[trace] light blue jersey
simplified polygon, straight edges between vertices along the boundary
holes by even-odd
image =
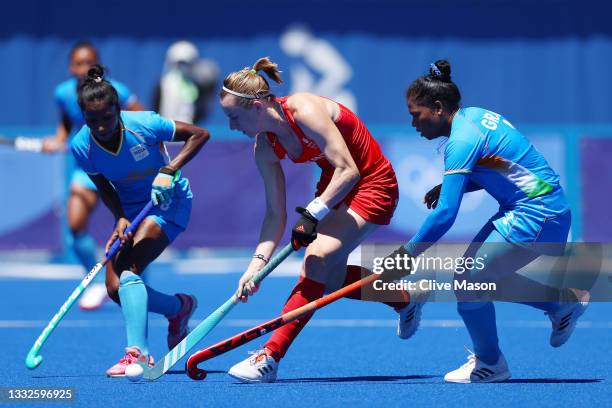
[[[559,183],[559,176],[554,172],[545,159],[529,141],[526,137],[514,128],[512,124],[499,114],[479,108],[472,107],[459,110],[453,119],[451,133],[445,151],[445,174],[462,173],[468,174],[471,181],[483,188],[497,200],[500,205],[500,211],[493,222],[497,230],[510,241],[531,242],[542,240],[540,234],[543,222],[562,215],[569,212],[569,207]]]
[[[69,137],[69,141],[81,128],[85,123],[78,101],[78,94],[77,89],[78,83],[77,79],[73,77],[61,83],[55,88],[54,95],[57,105],[63,117],[67,118],[70,124]],[[121,108],[124,109],[136,100],[136,96],[123,84],[114,80],[109,81],[117,91]],[[82,186],[95,191],[96,187],[86,174],[80,168],[75,168],[71,176],[70,185],[74,184]]]
[[[408,245],[409,250],[420,253],[428,245],[417,245],[417,243],[434,243],[450,228],[458,210],[463,193],[468,190],[483,188],[500,203],[500,211],[491,218],[494,226],[509,242],[524,244],[547,242],[566,242],[571,220],[571,213],[562,189],[559,184],[559,177],[525,136],[515,129],[512,124],[499,114],[479,108],[472,107],[459,110],[453,117],[451,131],[444,155],[445,170],[440,203]],[[459,174],[466,177],[451,177]]]
[[[117,153],[112,152],[103,147],[91,134],[90,129],[85,125],[73,138],[71,149],[79,166],[90,175],[103,175],[115,188],[125,213],[131,220],[150,199],[152,183],[160,168],[169,163],[170,159],[164,143],[172,140],[175,130],[175,123],[153,112],[121,112],[121,139]],[[176,183],[173,196],[170,202],[156,207],[152,212],[161,218],[155,220],[160,224],[171,240],[176,234],[166,231],[163,224],[169,222],[185,229],[189,220],[192,195],[187,178],[181,177]]]
[[[465,108],[458,111],[453,119],[451,133],[445,151],[445,174],[461,173],[468,174],[471,180],[481,186],[499,202],[500,206],[504,207],[530,203],[534,199],[548,194],[559,187],[559,177],[550,167],[544,158],[526,138],[512,126],[512,124],[498,114],[479,108]]]

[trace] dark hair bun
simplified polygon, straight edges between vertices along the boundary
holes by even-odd
[[[89,80],[93,80],[99,83],[98,78],[103,79],[104,77],[104,68],[99,64],[94,64],[88,71],[87,75],[87,79]]]
[[[430,78],[439,80],[443,82],[451,82],[451,66],[449,62],[445,60],[438,60],[430,66],[429,73]]]

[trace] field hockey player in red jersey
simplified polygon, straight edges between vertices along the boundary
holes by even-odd
[[[300,93],[280,98],[275,97],[261,71],[277,83],[282,83],[278,66],[266,58],[261,58],[252,67],[233,72],[225,78],[220,96],[221,106],[228,117],[231,129],[238,130],[255,140],[255,161],[265,185],[266,209],[259,240],[252,260],[239,282],[237,295],[245,288],[250,296],[258,289],[250,280],[269,260],[282,236],[287,221],[285,178],[280,162],[286,157],[295,163],[315,162],[322,170],[313,200],[304,208],[298,207],[299,218],[292,230],[292,244],[295,248],[306,247],[299,280],[286,301],[283,313],[299,307],[322,296],[326,290],[346,285],[361,279],[365,270],[358,266],[347,266],[348,255],[379,226],[389,224],[398,201],[398,186],[393,168],[366,127],[354,113],[340,104],[327,98],[307,93]],[[282,327],[274,333],[264,347],[245,360],[232,367],[228,374],[244,382],[272,382],[276,380],[278,363],[311,316],[307,316]],[[420,313],[420,296],[414,296],[411,303],[407,292],[403,292],[398,302],[386,302],[400,313],[398,336],[408,339],[417,329]],[[352,294],[348,297],[361,299],[361,292]],[[380,294],[379,299],[369,298],[380,301],[389,300]]]

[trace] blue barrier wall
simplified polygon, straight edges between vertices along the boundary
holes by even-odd
[[[502,113],[515,123],[612,123],[612,77],[607,71],[612,64],[612,25],[608,21],[612,11],[612,3],[608,1],[501,1],[448,1],[426,2],[379,0],[285,2],[280,0],[225,2],[102,2],[28,1],[7,3],[0,31],[0,97],[5,103],[0,111],[0,125],[50,125],[58,119],[51,93],[55,85],[67,77],[67,57],[70,46],[78,39],[89,38],[99,46],[103,62],[110,67],[113,76],[129,85],[150,106],[153,85],[161,73],[165,50],[174,39],[188,38],[195,42],[203,55],[217,61],[223,74],[253,63],[259,56],[270,55],[284,70],[286,84],[276,89],[280,94],[306,87],[350,100],[366,123],[399,123],[407,120],[403,93],[410,81],[425,71],[429,63],[439,58],[449,58],[453,64],[454,78],[461,88],[466,106],[482,106]],[[304,50],[292,49],[282,43],[283,34],[295,23],[303,23],[313,35]],[[225,120],[217,106],[209,123],[221,123]],[[326,67],[322,60],[334,61]],[[320,47],[332,49],[327,54]]]

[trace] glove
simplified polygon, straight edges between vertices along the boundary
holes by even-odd
[[[304,208],[300,207],[296,207],[296,210],[301,216],[292,229],[291,244],[294,250],[297,250],[301,247],[306,247],[317,238],[316,228],[318,220],[313,216]]]
[[[403,245],[397,249],[386,257],[394,260],[392,268],[385,268],[381,276],[386,281],[392,281],[400,279],[412,273],[413,265],[413,257],[406,249]]]
[[[173,195],[175,182],[178,177],[175,176],[179,173],[172,170],[166,167],[162,167],[159,171],[153,182],[152,186],[151,195],[151,199],[154,205],[159,205],[169,200],[172,195]]]

